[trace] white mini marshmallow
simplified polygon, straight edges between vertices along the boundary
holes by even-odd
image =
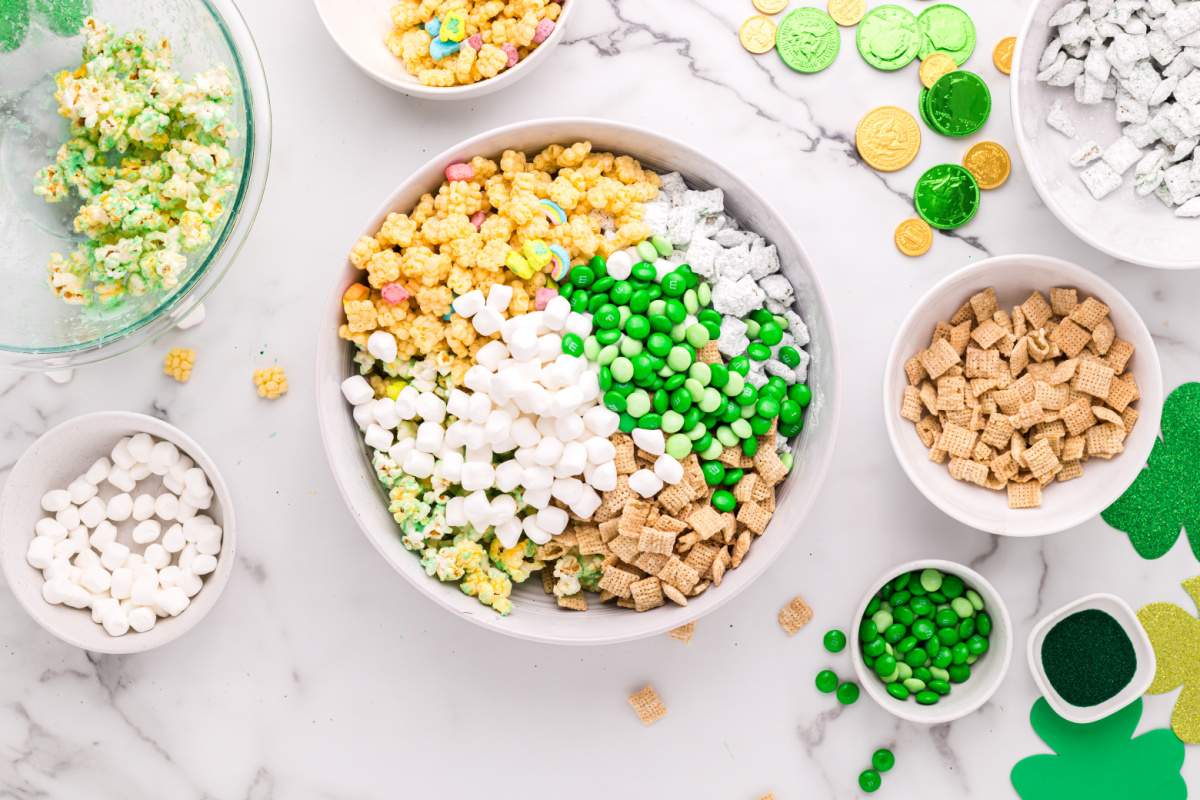
[[[145,479],[151,474],[151,470],[149,464],[142,462],[138,462],[128,469],[129,473],[132,480],[136,482]]]
[[[421,423],[418,428],[415,443],[416,449],[429,453],[436,453],[443,447],[444,431],[439,423],[426,421]]]
[[[523,494],[523,500],[529,506],[535,509],[543,509],[550,505],[552,497],[550,488],[540,488],[536,489],[527,489]]]
[[[68,490],[58,489],[46,492],[41,499],[41,506],[46,512],[56,513],[71,505],[71,499]]]
[[[367,351],[374,358],[385,363],[390,363],[396,359],[398,352],[397,342],[393,334],[384,330],[376,330],[370,334],[367,340]]]
[[[566,442],[574,441],[582,436],[585,432],[585,428],[582,417],[577,413],[568,413],[558,418],[555,422],[555,428],[554,433],[561,441]]]
[[[635,428],[632,433],[632,437],[636,446],[650,454],[657,456],[663,454],[665,449],[665,440],[662,431],[657,429],[652,430],[639,428]]]
[[[575,502],[582,495],[583,483],[577,478],[568,477],[554,479],[551,489],[552,496],[568,506]]]
[[[104,481],[107,477],[112,465],[108,458],[102,457],[95,461],[87,471],[84,476],[86,480],[94,485],[98,485]]]
[[[536,544],[545,544],[550,540],[551,534],[539,526],[535,516],[531,515],[524,518],[522,522],[522,527],[527,537]]]
[[[374,423],[388,430],[396,429],[400,422],[395,400],[389,397],[383,397],[372,402],[369,406]]]
[[[137,462],[144,463],[149,461],[154,442],[152,438],[146,433],[137,433],[129,439],[128,448],[129,452]]]
[[[466,417],[468,412],[470,395],[458,388],[454,388],[448,393],[446,410],[449,414],[461,419]]]
[[[123,492],[114,495],[109,499],[106,508],[106,516],[111,520],[115,522],[123,522],[131,517],[133,506],[133,498],[127,493]]]
[[[516,443],[518,447],[531,448],[536,446],[541,439],[541,435],[534,424],[528,417],[522,416],[514,421],[511,430],[512,439]]]
[[[346,400],[353,406],[358,406],[374,400],[374,391],[368,381],[361,375],[354,375],[341,382],[341,390]]]
[[[626,251],[622,250],[611,254],[606,261],[606,274],[612,277],[616,280],[625,280],[631,275],[633,263],[633,260]]]
[[[612,461],[615,457],[615,447],[609,439],[597,436],[587,439],[584,443],[589,463],[596,465],[600,465]]]
[[[101,552],[101,562],[103,566],[111,572],[124,565],[124,564],[130,553],[129,547],[116,541],[111,541],[106,544]]]
[[[117,528],[105,518],[96,526],[89,539],[90,547],[100,552],[110,543],[116,540],[118,532]]]
[[[129,470],[120,466],[114,466],[107,478],[108,483],[113,486],[121,492],[130,492],[136,487],[136,481],[132,476]]]
[[[375,423],[374,412],[374,405],[371,401],[363,404],[353,407],[352,416],[359,429],[365,431],[368,426]],[[164,485],[174,492],[182,492],[182,481],[169,474],[164,479]]]
[[[88,481],[84,476],[80,476],[69,485],[67,489],[71,502],[79,507],[96,496],[98,490],[96,486]]]
[[[640,469],[633,473],[629,478],[628,484],[630,489],[645,498],[654,497],[663,487],[663,481],[653,472],[646,469]]]
[[[131,569],[127,567],[119,567],[111,572],[111,580],[110,593],[112,597],[118,600],[128,599],[131,593],[133,580],[133,573]]]
[[[79,526],[81,522],[79,510],[75,505],[69,505],[62,509],[55,514],[55,519],[66,528],[70,530]]]
[[[136,575],[131,588],[130,599],[133,604],[141,606],[147,606],[152,605],[156,597],[158,589],[157,572],[152,576],[140,576]]]
[[[495,526],[495,532],[503,547],[507,549],[515,546],[519,540],[522,530],[522,520],[514,517]]]
[[[510,460],[501,463],[495,467],[495,487],[503,492],[509,492],[516,488],[521,482],[523,470],[520,464],[514,460]]]
[[[106,632],[111,636],[118,637],[126,634],[130,628],[128,617],[122,608],[118,607],[108,612],[102,619],[102,624]]]
[[[518,361],[528,361],[536,356],[538,352],[538,338],[536,332],[528,327],[523,327],[515,331],[508,346],[513,358]]]
[[[556,469],[556,474],[575,475],[581,475],[587,463],[587,451],[583,444],[577,441],[566,443]]]
[[[164,475],[178,462],[180,455],[178,448],[172,442],[160,441],[154,444],[149,461],[152,473],[158,475]]]
[[[584,519],[590,519],[601,503],[601,498],[599,494],[589,486],[584,485],[581,490],[580,496],[570,507],[572,512],[577,516]]]
[[[534,459],[537,464],[545,466],[551,466],[556,465],[563,453],[563,443],[556,437],[552,436],[548,436],[541,439],[536,447]]]
[[[595,489],[602,492],[612,491],[617,485],[617,474],[615,464],[611,461],[600,465],[595,468],[588,479],[588,483]]]
[[[620,420],[619,415],[602,406],[594,406],[586,411],[583,416],[585,425],[590,432],[600,437],[607,438],[617,431]]]
[[[421,392],[415,402],[416,413],[424,420],[439,423],[443,423],[446,413],[446,406],[444,401],[432,392]]]
[[[467,520],[464,508],[464,498],[460,496],[456,496],[449,499],[446,504],[445,517],[447,525],[454,527],[458,527],[467,523]]]
[[[466,387],[477,393],[489,393],[491,390],[493,377],[494,373],[486,367],[476,364],[467,370],[463,378],[463,382]]]
[[[495,371],[499,365],[501,361],[508,357],[509,353],[507,346],[501,341],[497,340],[493,340],[484,345],[476,352],[475,357],[476,363],[485,367],[490,370]]]
[[[130,437],[125,437],[118,441],[110,453],[113,466],[127,469],[131,467],[136,463],[136,459],[132,455],[129,450]]]
[[[162,536],[161,542],[164,548],[167,552],[172,554],[180,552],[184,547],[186,543],[181,524],[177,523],[170,526]]]
[[[161,520],[168,521],[175,520],[179,509],[179,498],[173,494],[165,492],[156,497],[154,503],[154,512]]]
[[[505,313],[508,309],[513,296],[513,287],[500,283],[495,283],[490,288],[485,302],[487,308],[501,314]]]
[[[106,516],[106,503],[98,497],[92,497],[80,507],[78,512],[81,523],[89,528],[94,528],[102,522]]]
[[[368,447],[378,450],[385,450],[391,447],[394,442],[394,437],[391,431],[385,429],[376,423],[372,423],[367,429],[364,436],[364,441]]]
[[[472,319],[472,324],[478,334],[485,337],[489,337],[499,332],[504,319],[499,313],[489,308],[485,307],[476,313]]]
[[[144,493],[138,495],[134,500],[132,512],[132,518],[136,521],[142,521],[147,520],[154,515],[155,509],[155,497],[149,494]]]
[[[153,610],[148,607],[138,607],[129,612],[128,619],[130,628],[138,632],[146,632],[152,629],[155,625],[157,619]]]
[[[80,584],[91,593],[98,594],[108,592],[111,586],[111,574],[101,566],[96,566],[84,570],[81,579]]]
[[[185,571],[180,576],[177,582],[177,586],[190,598],[194,597],[203,587],[203,580],[189,571]]]
[[[569,518],[567,512],[560,508],[551,506],[540,510],[536,517],[537,525],[543,530],[549,533],[553,536],[562,533],[566,526]]]
[[[484,491],[475,491],[465,497],[463,509],[469,523],[480,531],[487,527],[491,511],[490,503]]]
[[[220,552],[222,539],[222,530],[219,526],[213,525],[208,525],[203,528],[198,535],[196,543],[197,552],[203,555],[215,555]]]
[[[408,453],[402,465],[402,469],[408,474],[417,478],[424,478],[428,477],[432,474],[434,466],[433,455],[418,451],[414,449]]]
[[[569,300],[561,295],[556,295],[548,301],[545,307],[543,320],[547,328],[557,331],[562,329],[566,322],[568,316],[571,312],[571,306]]]
[[[190,600],[184,591],[177,586],[170,586],[159,591],[156,596],[155,603],[156,607],[160,608],[172,617],[177,616],[189,606]]]
[[[93,598],[91,605],[91,616],[94,623],[101,624],[104,618],[111,612],[119,609],[119,601],[109,596],[100,595]]]
[[[453,310],[461,316],[468,318],[472,317],[485,307],[485,298],[482,291],[474,289],[454,299],[452,303]]]
[[[472,421],[481,425],[486,422],[492,408],[491,398],[485,393],[477,392],[470,397],[468,418]]]
[[[461,482],[462,488],[468,491],[484,490],[493,487],[495,471],[490,463],[469,461],[463,464]]]
[[[684,475],[684,469],[681,463],[673,457],[665,453],[656,459],[654,466],[654,472],[656,476],[666,484],[671,485],[679,483],[682,479]]]
[[[39,520],[35,525],[35,531],[37,535],[46,537],[54,543],[67,537],[68,529],[52,517],[46,517]]]
[[[138,523],[133,529],[131,536],[133,541],[138,544],[146,544],[157,541],[161,533],[161,524],[158,520],[148,519]]]
[[[53,560],[55,543],[43,536],[35,536],[30,542],[26,555],[26,561],[33,567],[40,570],[49,567]]]
[[[491,509],[490,514],[491,524],[496,525],[502,524],[512,519],[516,516],[517,506],[515,499],[510,495],[506,494],[500,494],[491,500]]]
[[[585,339],[592,331],[592,320],[591,315],[579,313],[572,311],[567,315],[564,326],[564,333],[573,333]]]
[[[439,454],[434,474],[452,483],[459,483],[461,479],[462,469],[464,465],[464,459],[461,453],[455,449],[447,449],[443,448]]]

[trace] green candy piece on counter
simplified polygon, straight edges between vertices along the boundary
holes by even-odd
[[[978,74],[963,70],[957,70],[940,77],[924,96],[924,118],[936,132],[953,137],[969,136],[982,128],[989,118],[991,109],[991,95],[986,83]]]
[[[790,12],[780,24],[776,32],[776,50],[782,60],[790,68],[801,73],[814,73],[822,71],[834,63],[840,50],[840,32],[837,25],[827,13],[815,8],[801,7]]]
[[[965,224],[975,216],[980,204],[980,190],[977,182],[968,170],[958,164],[941,164],[931,168],[919,178],[914,193],[914,203],[917,213],[932,227],[943,230],[950,230]]]
[[[969,58],[976,47],[976,28],[970,16],[959,7],[948,4],[936,4],[925,9],[917,18],[918,25],[921,35],[921,42],[918,57],[923,60],[935,52],[942,52],[952,57],[957,65],[962,66]]]
[[[879,6],[871,10],[858,24],[856,34],[856,44],[862,58],[871,66],[884,71],[898,70],[911,63],[920,51],[922,37],[916,17],[904,7],[889,4]]]

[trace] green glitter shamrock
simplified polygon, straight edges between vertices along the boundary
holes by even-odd
[[[32,16],[40,17],[49,29],[60,36],[73,36],[78,33],[84,21],[92,13],[92,0],[0,0],[0,52],[10,52],[19,48],[26,37]]]
[[[1126,492],[1100,515],[1107,524],[1126,533],[1138,554],[1145,559],[1157,559],[1169,551],[1178,539],[1181,528],[1186,531],[1193,553],[1200,560],[1200,484],[1195,477],[1200,458],[1200,383],[1191,382],[1181,385],[1168,396],[1163,408],[1160,437],[1156,440],[1147,465]]]
[[[1104,719],[1088,724],[1071,723],[1058,716],[1043,698],[1039,698],[1031,709],[1030,720],[1035,733],[1057,753],[1030,756],[1017,763],[1010,774],[1012,783],[1021,800],[1065,800],[1069,798],[1087,798],[1091,800],[1127,800],[1131,798],[1153,798],[1157,800],[1184,800],[1187,796],[1187,786],[1180,772],[1184,759],[1184,744],[1168,729],[1157,729],[1132,738],[1142,714],[1142,698]]]

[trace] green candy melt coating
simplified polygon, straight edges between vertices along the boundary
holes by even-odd
[[[882,5],[870,10],[858,24],[856,34],[856,44],[860,54],[867,63],[878,70],[891,71],[898,70],[909,64],[919,54],[922,38],[917,19],[910,11],[898,5]]]
[[[776,32],[776,50],[784,64],[796,71],[806,73],[816,73],[828,68],[836,59],[840,49],[840,32],[837,25],[828,14],[815,8],[802,7],[794,10],[783,19]]]

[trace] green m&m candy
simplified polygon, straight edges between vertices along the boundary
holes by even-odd
[[[875,7],[862,19],[857,28],[856,43],[860,54],[867,63],[880,70],[893,71],[904,67],[916,57],[920,49],[922,38],[916,17],[904,7],[889,4]]]
[[[977,211],[980,203],[980,190],[977,181],[966,168],[956,164],[941,164],[930,169],[921,176],[914,190],[914,202],[917,213],[932,227],[945,230],[956,228],[971,220]]]
[[[786,65],[797,72],[814,73],[824,70],[835,61],[840,49],[840,32],[836,24],[828,14],[815,8],[803,7],[794,10],[785,17],[776,32],[776,50]]]

